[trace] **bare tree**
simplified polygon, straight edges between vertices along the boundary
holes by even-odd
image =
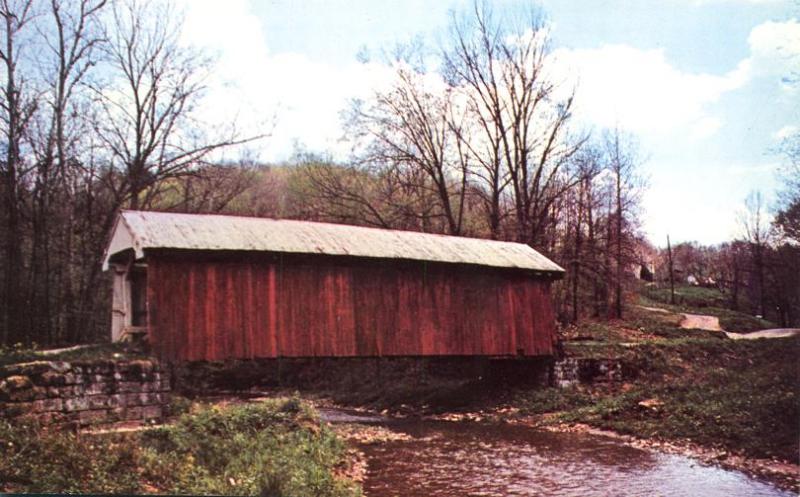
[[[561,250],[552,254],[561,261],[567,270],[565,290],[569,297],[566,302],[571,308],[570,322],[575,322],[579,320],[584,301],[581,297],[586,283],[594,280],[596,267],[593,262],[597,249],[593,235],[593,215],[595,208],[593,197],[594,182],[602,166],[602,151],[594,146],[584,146],[574,159],[574,166],[580,173],[581,181],[564,195],[558,204],[555,215],[560,225],[556,237]]]
[[[240,138],[234,126],[227,130],[222,126],[216,136],[210,137],[203,133],[208,127],[201,124],[197,108],[205,89],[204,83],[211,61],[201,53],[179,43],[180,17],[170,6],[157,2],[128,0],[114,4],[113,17],[107,51],[109,65],[115,76],[109,86],[96,89],[102,109],[101,118],[96,125],[97,134],[110,153],[109,159],[122,174],[109,176],[111,187],[121,204],[127,203],[134,209],[147,206],[157,192],[155,186],[162,180],[183,175],[194,166],[202,163],[215,151],[254,140],[262,136]]]
[[[323,220],[378,227],[430,232],[444,232],[448,229],[442,221],[440,206],[432,189],[417,187],[426,181],[425,172],[414,168],[385,167],[381,164],[364,164],[357,166],[337,164],[326,158],[309,155],[298,159],[288,185],[290,202],[287,206],[287,215],[303,219]]]
[[[90,183],[80,159],[86,136],[90,133],[89,120],[86,116],[90,103],[83,86],[98,60],[99,49],[104,40],[99,18],[107,0],[51,0],[46,10],[42,11],[37,24],[42,49],[37,58],[40,90],[38,111],[28,137],[35,163],[32,190],[31,222],[30,279],[28,299],[38,311],[29,313],[30,331],[47,342],[54,341],[60,329],[71,335],[78,333],[77,309],[83,305],[75,297],[83,293],[74,274],[77,224],[86,221],[78,212],[83,204],[79,199],[85,186]]]
[[[19,338],[20,322],[24,306],[20,298],[20,288],[22,257],[20,218],[20,208],[21,202],[20,189],[21,179],[24,175],[21,151],[25,131],[36,107],[36,102],[28,92],[32,90],[19,72],[20,55],[23,45],[19,42],[26,28],[34,17],[32,0],[1,0],[0,5],[0,20],[3,38],[0,53],[4,82],[2,89],[0,110],[5,144],[5,157],[0,169],[2,175],[3,201],[5,219],[4,296],[3,323],[1,340],[6,343],[9,338],[15,340]],[[16,334],[8,337],[9,332]]]
[[[234,164],[218,164],[206,165],[195,169],[180,177],[158,183],[158,193],[152,196],[152,206],[159,210],[186,212],[195,213],[199,212],[210,213],[228,212],[232,210],[243,210],[245,206],[232,205],[251,185],[255,178],[255,171],[251,164],[244,162]]]
[[[614,209],[612,217],[613,221],[613,229],[609,228],[609,233],[613,233],[614,246],[613,253],[615,270],[614,279],[614,316],[621,319],[623,315],[623,289],[626,268],[635,260],[634,247],[635,239],[634,235],[636,214],[633,210],[638,206],[638,197],[640,190],[641,180],[636,173],[636,169],[640,160],[637,155],[637,147],[631,136],[625,135],[617,128],[612,132],[607,132],[604,138],[608,163],[608,169],[613,177],[613,195]]]
[[[487,211],[491,234],[496,237],[499,229],[501,198],[510,187],[517,241],[541,247],[546,244],[543,237],[549,218],[548,213],[560,196],[580,181],[580,175],[568,169],[569,161],[584,140],[570,138],[568,130],[573,101],[573,93],[560,97],[559,85],[547,73],[549,46],[547,30],[537,11],[531,11],[515,20],[494,18],[488,3],[476,3],[468,17],[454,17],[452,25],[452,44],[444,50],[444,67],[451,85],[462,89],[472,115],[474,135],[465,143],[480,167],[479,175],[487,192]]]
[[[416,49],[407,49],[396,54],[392,63],[395,69],[393,83],[388,90],[378,91],[370,102],[355,102],[351,109],[348,126],[354,135],[361,137],[364,143],[357,160],[363,169],[373,172],[375,177],[382,177],[392,182],[389,186],[397,186],[419,194],[419,199],[426,201],[416,203],[424,209],[416,214],[421,218],[440,217],[448,234],[462,234],[466,191],[469,178],[469,158],[464,148],[464,142],[456,138],[463,122],[462,112],[454,100],[452,90],[433,74],[428,74]],[[428,201],[433,201],[438,212],[431,213],[427,208]]]
[[[765,279],[765,251],[767,246],[769,234],[769,224],[762,194],[758,191],[752,191],[745,200],[745,209],[740,216],[740,221],[744,237],[750,247],[754,271],[756,278],[756,289],[759,313],[762,316],[766,316],[766,299],[764,283]]]

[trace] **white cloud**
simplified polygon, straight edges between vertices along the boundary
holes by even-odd
[[[735,164],[726,168],[725,173],[739,176],[746,175],[758,175],[774,173],[779,167],[779,163],[759,163],[755,164]]]
[[[748,4],[764,5],[768,4],[781,3],[786,0],[689,0],[693,4],[698,5],[719,4],[724,3],[737,4],[735,3],[744,4]]]
[[[751,55],[749,60],[754,77],[764,77],[777,78],[784,90],[796,89],[800,80],[800,23],[795,19],[782,22],[776,22],[768,21],[753,28],[748,38]]]
[[[748,65],[743,63],[726,74],[721,75],[688,73],[677,69],[666,60],[663,50],[643,50],[625,45],[607,45],[596,49],[557,50],[554,56],[564,71],[574,74],[578,82],[578,113],[590,122],[606,127],[618,126],[640,132],[662,132],[676,128],[689,127],[697,138],[710,136],[723,124],[719,119],[708,114],[707,106],[719,99],[722,94],[743,86],[748,78]]]
[[[695,121],[691,129],[691,134],[694,139],[701,140],[712,136],[721,128],[723,123],[719,118],[707,116]]]
[[[350,65],[338,66],[322,61],[316,61],[297,53],[272,53],[267,45],[261,22],[252,12],[246,0],[226,1],[223,9],[216,0],[187,0],[185,26],[182,34],[185,42],[204,48],[217,58],[203,110],[204,118],[213,123],[225,123],[235,119],[244,133],[255,134],[269,130],[272,136],[263,142],[257,151],[264,160],[282,160],[292,153],[295,143],[299,142],[316,151],[329,151],[342,153],[340,113],[350,99],[364,95],[386,78],[386,68],[373,64],[361,64],[354,60]]]
[[[782,140],[791,136],[795,134],[800,130],[797,126],[791,125],[786,125],[781,128],[776,132],[772,135],[778,140]]]
[[[617,126],[641,133],[661,133],[674,130],[687,130],[689,138],[703,139],[714,135],[725,123],[712,113],[711,106],[727,93],[744,88],[755,79],[770,78],[779,83],[784,90],[792,91],[797,88],[800,77],[800,23],[793,19],[783,22],[765,22],[753,28],[748,37],[750,54],[725,74],[693,73],[681,70],[667,59],[663,50],[644,50],[626,45],[609,45],[587,49],[558,49],[553,55],[559,73],[567,75],[565,79],[577,82],[577,114],[590,123],[604,127]]]
[[[288,157],[296,140],[315,150],[328,150],[339,156],[344,155],[340,114],[350,98],[366,96],[373,88],[387,80],[391,69],[378,63],[336,65],[323,60],[313,60],[300,53],[270,52],[261,20],[251,11],[248,0],[229,0],[222,9],[216,0],[185,0],[186,21],[183,36],[187,42],[205,47],[218,58],[203,111],[208,121],[224,123],[235,117],[245,130],[271,130],[274,121],[273,136],[262,145],[260,152],[263,158],[273,160]],[[642,134],[680,131],[692,140],[702,140],[713,135],[726,124],[711,111],[712,104],[729,92],[742,88],[755,77],[784,75],[794,66],[800,66],[800,24],[792,20],[784,22],[766,22],[754,28],[749,37],[750,55],[725,74],[691,73],[675,67],[661,50],[643,50],[625,45],[608,45],[592,49],[558,50],[554,53],[556,71],[578,83],[577,115],[589,123],[605,127],[619,126]]]
[[[653,173],[651,180],[654,185],[643,198],[643,204],[646,214],[643,219],[646,232],[657,243],[661,243],[669,233],[673,242],[694,241],[707,244],[712,244],[731,239],[738,234],[738,220],[734,214],[740,206],[744,198],[753,190],[764,191],[768,205],[772,198],[769,192],[774,191],[775,185],[774,171],[778,168],[778,163],[772,162],[750,163],[676,163],[667,161],[654,164]]]

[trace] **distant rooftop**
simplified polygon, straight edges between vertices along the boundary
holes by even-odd
[[[562,273],[563,269],[530,247],[524,244],[462,237],[314,222],[220,215],[167,213],[136,211],[122,211],[117,221],[104,258],[104,268],[108,269],[109,257],[124,250],[133,249],[139,259],[147,249],[165,249],[278,252],[429,261]]]

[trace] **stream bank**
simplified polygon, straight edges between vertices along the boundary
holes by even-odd
[[[321,417],[332,425],[337,433],[351,442],[360,451],[362,484],[366,496],[413,496],[451,497],[465,495],[498,496],[514,495],[519,496],[548,495],[573,496],[625,495],[636,496],[678,496],[702,493],[705,497],[726,496],[784,497],[793,494],[739,472],[729,470],[682,455],[634,445],[628,440],[582,429],[568,431],[539,429],[519,423],[483,423],[416,418],[387,418],[360,411],[320,408]]]

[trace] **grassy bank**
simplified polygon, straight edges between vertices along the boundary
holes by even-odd
[[[352,496],[360,493],[350,481],[335,475],[345,465],[344,446],[318,419],[314,411],[296,399],[277,399],[257,404],[219,407],[197,406],[173,424],[133,433],[99,434],[73,434],[45,431],[30,425],[15,425],[0,420],[0,491],[13,492],[209,494],[220,495],[317,496]]]
[[[800,368],[796,359],[800,356],[800,337],[782,339],[739,341],[712,339],[679,339],[656,343],[643,343],[633,347],[599,344],[571,345],[572,352],[587,356],[619,357],[639,371],[638,379],[621,385],[605,386],[589,385],[566,389],[551,388],[537,391],[518,391],[512,403],[524,414],[546,414],[547,422],[579,422],[639,437],[678,441],[687,440],[710,448],[721,448],[740,455],[763,458],[776,458],[798,463],[797,441],[800,437]]]
[[[742,311],[736,311],[729,308],[730,297],[722,293],[718,289],[690,286],[680,286],[675,288],[675,305],[670,305],[670,290],[666,288],[649,287],[642,290],[639,300],[642,305],[661,307],[675,313],[688,313],[712,315],[719,318],[721,327],[727,331],[734,332],[747,332],[776,327],[775,323],[761,318],[756,317]],[[743,309],[749,307],[749,303],[741,302],[739,307]]]

